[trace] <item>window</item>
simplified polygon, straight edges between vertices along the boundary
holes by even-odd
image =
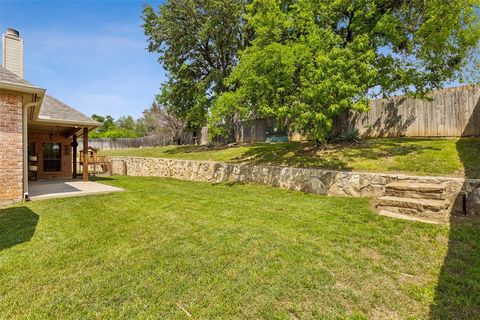
[[[46,173],[47,172],[61,171],[61,144],[55,143],[44,143],[43,146],[43,169]]]

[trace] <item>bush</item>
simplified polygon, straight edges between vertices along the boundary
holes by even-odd
[[[356,143],[360,142],[361,139],[360,134],[358,129],[352,128],[348,128],[345,130],[343,130],[340,134],[336,135],[331,134],[327,139],[330,143]]]
[[[348,129],[342,132],[339,137],[340,139],[340,141],[345,142],[355,143],[359,142],[361,138],[360,137],[359,130],[354,128],[348,128]]]

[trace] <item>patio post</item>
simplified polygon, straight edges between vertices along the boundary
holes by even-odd
[[[88,128],[83,128],[83,160],[82,158],[83,166],[83,181],[87,182],[89,181],[88,164]]]
[[[73,150],[72,151],[73,159],[72,178],[75,179],[77,178],[77,145],[78,147],[77,137],[76,133],[74,133],[72,139],[72,146]]]

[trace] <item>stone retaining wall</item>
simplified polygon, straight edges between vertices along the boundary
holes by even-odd
[[[462,190],[466,192],[466,206],[469,213],[480,215],[480,180],[444,177],[412,176],[401,174],[337,171],[321,169],[298,168],[228,163],[172,159],[137,157],[111,157],[113,174],[133,176],[145,176],[166,177],[184,180],[216,183],[225,182],[243,182],[258,183],[298,191],[335,196],[362,196],[378,198],[384,195],[385,185],[389,183],[399,181],[417,183],[435,183],[444,184],[447,188],[448,196],[452,204],[452,211],[456,214],[463,214],[463,201]]]

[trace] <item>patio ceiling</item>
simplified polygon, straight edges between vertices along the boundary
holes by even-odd
[[[56,125],[50,124],[44,124],[37,122],[33,122],[35,123],[29,123],[28,126],[28,132],[35,132],[52,134],[56,134],[64,136],[68,138],[69,137],[76,133],[80,133],[83,127],[75,126]]]

